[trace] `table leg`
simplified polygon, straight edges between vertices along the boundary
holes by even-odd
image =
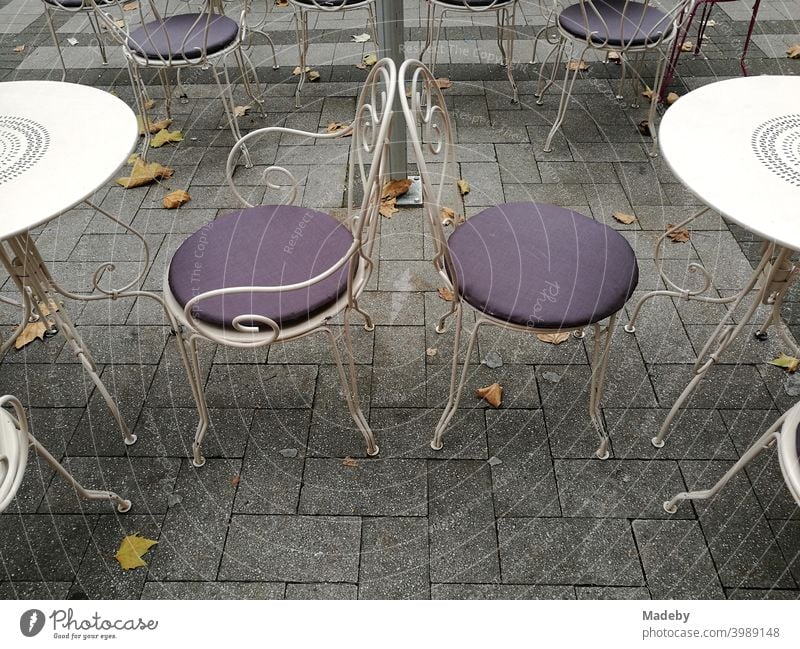
[[[748,325],[760,305],[773,303],[773,313],[767,323],[772,323],[775,318],[774,306],[782,303],[784,295],[797,273],[797,268],[790,263],[792,251],[772,243],[765,243],[763,256],[748,282],[747,286],[735,296],[731,311],[735,311],[755,287],[763,277],[756,299],[752,300],[738,324],[729,324],[727,313],[719,323],[699,354],[693,368],[694,375],[670,410],[658,434],[651,441],[656,448],[664,447],[664,439],[673,420],[683,405],[689,398],[705,375],[719,360],[721,356]]]
[[[64,307],[56,302],[56,289],[50,280],[50,275],[31,237],[26,233],[8,239],[4,245],[0,245],[0,261],[6,269],[23,296],[23,326],[34,309],[39,310],[39,315],[55,325],[66,339],[72,350],[103,397],[122,433],[126,446],[135,443],[137,437],[130,432],[122,417],[117,405],[98,374],[96,363],[82,340]],[[58,308],[49,308],[45,314],[39,305],[46,306],[56,304]],[[13,338],[6,343],[6,348],[13,340]],[[18,328],[17,334],[22,330]]]

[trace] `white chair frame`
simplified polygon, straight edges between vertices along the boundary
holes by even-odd
[[[347,223],[354,239],[349,249],[332,267],[305,281],[289,285],[232,287],[205,292],[195,296],[184,305],[179,304],[170,290],[167,267],[164,282],[165,302],[169,313],[179,324],[176,332],[180,351],[200,416],[193,446],[193,464],[197,467],[203,466],[202,443],[210,422],[198,357],[198,341],[203,340],[230,347],[249,349],[297,340],[316,333],[323,333],[329,342],[349,411],[365,441],[367,455],[378,455],[379,449],[359,402],[350,327],[350,312],[355,311],[364,317],[366,331],[375,329],[370,315],[359,306],[358,299],[366,285],[373,267],[372,255],[380,218],[378,213],[384,177],[383,160],[389,140],[389,130],[397,81],[396,69],[391,59],[383,59],[374,65],[366,80],[357,104],[355,119],[347,128],[335,133],[312,133],[284,127],[268,127],[251,132],[233,147],[227,160],[227,177],[229,185],[243,207],[254,207],[240,192],[232,177],[241,146],[266,136],[294,135],[321,140],[331,140],[352,136],[347,184]],[[195,316],[198,304],[210,298],[241,293],[280,293],[307,288],[323,280],[345,266],[348,270],[347,289],[333,305],[302,322],[285,328],[263,314],[241,314],[233,319],[233,329],[227,329],[198,320]],[[299,183],[287,168],[271,164],[264,170],[263,179],[269,189],[291,188],[281,204],[294,203]],[[329,323],[340,313],[343,319],[343,337],[348,358],[346,370]],[[357,181],[363,188],[364,197],[357,206],[354,201],[354,185]]]
[[[145,57],[131,49],[128,44],[131,30],[154,20],[161,22],[169,16],[195,12],[189,11],[169,12],[170,0],[166,0],[166,10],[160,11],[154,0],[140,0],[135,11],[122,11],[123,0],[85,0],[91,3],[100,22],[121,46],[127,61],[137,109],[142,118],[144,135],[141,157],[146,160],[151,138],[150,128],[151,120],[147,111],[148,96],[142,73],[143,68],[156,70],[165,95],[165,110],[167,118],[171,118],[172,86],[168,73],[170,69],[176,69],[178,90],[182,99],[187,101],[187,91],[181,79],[181,72],[189,68],[210,69],[219,92],[229,126],[236,141],[242,138],[236,114],[231,82],[226,61],[229,55],[233,55],[239,68],[243,85],[248,96],[263,116],[264,108],[261,92],[257,92],[258,82],[256,71],[246,52],[245,42],[249,43],[247,18],[251,0],[244,0],[238,19],[239,31],[236,39],[222,50],[212,53],[207,53],[208,26],[212,15],[224,14],[224,6],[233,0],[203,0],[199,15],[194,25],[205,29],[204,46],[197,57],[187,58],[180,56]],[[248,151],[243,147],[242,152],[245,166],[252,167]],[[138,17],[138,23],[130,25],[132,14]],[[116,21],[121,19],[124,23],[121,28]],[[186,0],[177,0],[179,4],[186,4]],[[182,52],[185,42],[180,44]]]
[[[15,497],[22,482],[27,464],[29,446],[33,447],[36,453],[41,457],[69,484],[74,488],[81,498],[90,501],[108,501],[114,503],[120,513],[128,512],[131,507],[131,502],[110,491],[86,489],[38,442],[30,432],[27,419],[21,402],[13,395],[0,396],[0,436],[5,436],[4,445],[8,452],[0,455],[0,463],[6,464],[6,470],[0,477],[0,512],[4,511]],[[4,406],[9,406],[14,410],[14,415]]]
[[[310,12],[333,13],[359,9],[365,9],[368,13],[367,27],[370,32],[376,55],[379,55],[379,45],[377,35],[375,4],[375,0],[364,0],[346,5],[343,0],[337,4],[330,4],[330,0],[309,0],[305,3],[294,0],[288,0],[293,8],[296,28],[299,57],[299,78],[295,94],[295,104],[298,109],[300,105],[300,95],[306,79],[307,56],[310,43],[309,39],[308,18]]]
[[[478,15],[488,12],[496,13],[497,27],[496,40],[501,57],[501,65],[505,68],[508,80],[512,89],[512,103],[517,103],[519,99],[517,86],[513,74],[513,53],[516,34],[516,13],[518,8],[519,0],[493,0],[490,4],[483,6],[476,6],[468,0],[459,0],[463,5],[442,2],[438,0],[426,0],[427,4],[426,33],[426,39],[418,57],[422,61],[427,50],[432,47],[431,59],[429,68],[431,73],[435,75],[442,25],[448,13],[457,13],[471,15]]]
[[[584,328],[548,329],[522,326],[492,317],[475,309],[476,323],[469,337],[465,359],[459,378],[458,368],[462,326],[463,304],[458,289],[455,269],[440,216],[440,208],[454,203],[445,200],[444,191],[446,185],[454,185],[454,179],[448,175],[447,168],[452,162],[452,131],[444,98],[429,70],[419,60],[405,60],[398,75],[400,88],[410,88],[410,101],[405,92],[399,93],[408,133],[408,140],[414,153],[422,182],[424,208],[434,243],[434,267],[453,296],[449,311],[439,319],[435,328],[437,334],[446,332],[446,319],[455,316],[455,334],[448,400],[434,433],[430,446],[435,450],[442,449],[444,432],[457,410],[461,394],[466,383],[470,359],[481,327],[491,325],[510,330],[536,334],[550,334],[566,331],[581,339],[585,336]],[[593,343],[589,397],[589,414],[599,439],[596,456],[601,459],[609,458],[609,439],[600,408],[612,337],[617,314],[613,314],[604,326],[599,322],[591,324],[593,331]],[[431,154],[441,156],[436,162],[442,167],[437,190],[433,189],[423,151],[423,141]]]
[[[786,485],[795,501],[800,507],[800,459],[798,455],[796,436],[800,418],[800,401],[778,419],[772,425],[710,489],[679,493],[663,505],[666,512],[676,513],[678,504],[685,500],[704,500],[712,498],[735,476],[745,468],[764,450],[776,444],[780,466]]]
[[[594,15],[601,21],[606,35],[605,41],[577,37],[564,29],[557,20],[562,9],[559,0],[554,0],[555,4],[552,9],[553,25],[557,35],[557,42],[539,67],[539,81],[535,95],[537,105],[543,105],[546,92],[554,83],[559,70],[564,65],[564,80],[556,118],[543,147],[544,152],[552,152],[552,141],[564,121],[575,82],[580,71],[580,66],[576,65],[574,70],[569,69],[569,61],[573,58],[580,62],[589,50],[604,52],[606,63],[610,52],[618,52],[621,60],[621,73],[616,99],[621,100],[625,99],[624,88],[630,71],[631,108],[638,108],[640,95],[646,84],[641,73],[647,52],[659,53],[649,107],[647,126],[653,143],[650,155],[654,158],[657,154],[657,131],[655,122],[661,89],[667,65],[668,48],[680,32],[680,20],[684,20],[684,8],[694,0],[676,0],[675,6],[669,9],[660,6],[656,0],[625,0],[621,14],[624,15],[629,5],[640,4],[657,7],[664,11],[673,28],[662,31],[659,37],[652,39],[647,38],[645,44],[635,46],[631,43],[611,44],[610,38],[615,32],[595,7],[592,0],[576,0],[568,2],[567,6],[580,4],[583,19],[588,25],[589,16]],[[545,79],[543,72],[545,66],[552,58],[553,64],[550,77]],[[642,11],[642,17],[636,26],[637,32],[643,23],[646,14]],[[573,57],[577,45],[579,56]],[[620,19],[620,33],[623,27]]]
[[[105,43],[101,34],[97,16],[92,5],[92,0],[82,0],[82,4],[77,7],[69,7],[64,5],[58,0],[53,0],[49,2],[42,0],[45,10],[44,12],[47,25],[57,52],[62,69],[61,82],[66,81],[67,70],[60,44],[53,22],[52,11],[63,11],[76,14],[81,13],[86,14],[89,23],[96,38],[103,65],[107,65],[108,62]]]

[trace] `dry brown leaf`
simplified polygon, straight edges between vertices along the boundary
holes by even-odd
[[[384,200],[401,196],[407,193],[412,184],[412,180],[408,178],[402,179],[392,180],[384,184],[381,195]]]
[[[654,93],[654,92],[649,86],[645,86],[644,90],[642,91],[641,95],[649,100],[652,100]]]
[[[498,383],[494,383],[490,385],[476,390],[476,396],[483,399],[492,406],[496,408],[500,406],[502,402],[503,390],[502,386]]]
[[[233,487],[237,487],[240,484],[241,478],[239,474],[235,475],[231,478],[231,483]]]
[[[292,74],[294,76],[299,76],[301,72],[301,67],[297,66],[293,69]],[[310,67],[306,66],[305,68],[305,72],[307,73],[311,71]]]
[[[441,90],[448,89],[452,87],[453,83],[451,79],[444,77],[442,78],[436,78],[435,82],[437,87]]]
[[[378,59],[374,53],[370,53],[363,57],[362,61],[366,66],[370,67],[376,64]]]
[[[458,179],[457,184],[459,191],[462,196],[470,192],[471,188],[469,182],[463,179]]]
[[[152,109],[156,104],[155,100],[151,99],[147,99],[144,105],[144,109],[148,110]]]
[[[786,370],[790,373],[795,373],[800,365],[800,359],[781,353],[780,356],[767,363],[782,368]]]
[[[558,345],[568,340],[570,335],[569,332],[559,332],[557,333],[544,333],[546,334],[537,333],[536,336],[540,341],[554,345]]]
[[[252,106],[248,105],[246,106],[235,106],[233,111],[235,117],[242,117],[246,115]]]
[[[613,218],[620,222],[624,224],[630,224],[636,221],[637,219],[635,215],[631,215],[623,212],[618,211],[614,211],[612,214]]]
[[[275,6],[283,8],[288,6],[288,0],[275,0]]]
[[[666,230],[668,231],[667,237],[674,242],[688,242],[690,239],[690,234],[687,229],[683,228],[673,229],[677,227],[672,224],[667,224]]]
[[[25,49],[26,46],[23,44],[24,45],[19,45],[13,48],[13,51],[16,53],[23,53]]]
[[[681,44],[681,51],[684,52],[691,52],[694,48],[693,42],[688,40]]]
[[[116,26],[121,29],[125,28],[125,24],[124,20],[119,19],[113,21]]]
[[[149,120],[149,131],[151,134],[155,134],[162,130],[168,129],[173,120],[169,118],[167,118],[157,121]],[[139,130],[139,134],[143,135],[145,131],[144,126],[144,121],[142,116],[137,115],[137,122]]]
[[[336,121],[328,123],[326,130],[327,133],[333,133],[344,130],[349,126],[348,124]]]
[[[306,76],[307,80],[313,82],[313,81],[317,81],[320,77],[320,73],[318,71],[314,70],[310,70],[307,74]]]
[[[348,456],[343,459],[342,464],[343,466],[353,468],[357,468],[360,466],[358,460]]]
[[[589,69],[589,65],[582,59],[570,59],[567,65],[567,69],[570,71],[584,71]]]
[[[143,537],[138,534],[135,534],[124,537],[115,556],[123,570],[129,570],[141,567],[146,567],[147,565],[142,558],[150,549],[154,545],[158,543],[157,541]]]
[[[459,224],[464,222],[464,217],[456,214],[454,210],[448,207],[442,207],[440,211],[440,217],[442,224],[446,226],[451,225],[455,223]]]
[[[666,101],[667,105],[671,105],[675,103],[680,97],[681,96],[674,92],[669,92],[666,97]]]
[[[800,43],[798,43],[790,46],[786,51],[788,58],[795,59],[800,58]]]
[[[446,287],[438,287],[437,292],[438,296],[443,300],[448,302],[453,301],[454,297],[453,291]]]
[[[621,63],[622,58],[620,52],[611,50],[613,51],[608,52],[607,56],[607,60],[610,61],[614,62],[618,64]]]
[[[27,323],[22,331],[15,341],[15,348],[20,349],[28,345],[36,339],[43,340],[45,332],[47,331],[47,325],[40,319],[36,321]]]
[[[175,209],[188,202],[191,200],[190,194],[184,190],[178,189],[166,195],[163,200],[163,207],[167,209]]]
[[[115,181],[126,189],[146,185],[158,180],[171,178],[174,173],[174,169],[167,167],[155,162],[147,163],[138,158],[134,162],[130,175],[125,177],[119,178]]]
[[[638,123],[637,127],[640,133],[645,136],[650,136],[649,125],[649,120],[643,120]]]
[[[387,199],[382,200],[379,209],[379,213],[386,218],[391,218],[396,213],[400,211],[396,206],[396,198],[392,197]]]
[[[358,43],[362,43],[370,41],[371,37],[370,34],[365,32],[360,34],[354,35],[351,36],[352,41]]]
[[[426,356],[430,357],[434,357],[438,354],[438,349],[436,348],[431,347],[426,349]]]
[[[133,2],[130,2],[123,5],[123,11],[131,11],[135,10],[139,8],[139,4],[138,1],[134,0]]]
[[[362,62],[359,63],[354,66],[358,69],[362,70],[366,70],[367,68],[367,66]]]
[[[151,148],[159,148],[168,143],[173,142],[179,142],[183,140],[183,136],[181,131],[170,131],[165,128],[157,132],[151,140],[150,145]]]
[[[54,312],[58,311],[61,306],[52,300],[49,300],[47,304],[41,303],[38,304],[38,312],[43,316],[47,316]]]

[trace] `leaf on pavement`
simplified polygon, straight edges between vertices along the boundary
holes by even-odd
[[[373,52],[364,56],[362,60],[365,65],[369,67],[374,66],[377,62],[377,57]]]
[[[163,207],[167,209],[173,209],[177,208],[191,200],[191,198],[187,191],[178,189],[166,195],[163,200]]]
[[[441,90],[450,89],[453,85],[453,81],[445,76],[441,78],[436,78],[435,82],[437,87]]]
[[[125,537],[122,541],[115,557],[123,570],[129,570],[148,566],[142,558],[150,549],[154,545],[158,543],[157,541],[143,537],[138,534],[133,534]]]
[[[328,123],[326,130],[327,133],[335,133],[344,130],[348,128],[349,124],[336,121]]]
[[[238,117],[242,117],[246,115],[249,111],[251,107],[250,105],[244,106],[239,105],[234,107],[234,116],[238,118]]]
[[[454,297],[453,291],[446,287],[438,287],[437,292],[438,296],[443,300],[448,302],[453,301]]]
[[[163,166],[157,162],[147,163],[138,158],[134,162],[130,175],[125,177],[119,178],[115,181],[126,189],[146,185],[158,180],[171,178],[174,173],[174,169]]]
[[[798,43],[790,46],[786,51],[788,58],[795,59],[800,58],[800,43]]]
[[[667,237],[674,242],[688,242],[690,239],[690,235],[689,231],[685,228],[676,228],[676,226],[668,223],[666,228],[667,232]]]
[[[159,148],[168,143],[173,142],[179,142],[183,140],[183,136],[181,131],[170,131],[166,129],[162,129],[156,133],[150,142],[150,148]]]
[[[396,198],[407,193],[412,183],[410,178],[392,180],[384,184],[382,191],[381,197],[383,200],[387,199]]]
[[[558,345],[568,340],[570,335],[569,332],[559,332],[557,333],[537,333],[536,336],[540,341],[554,345]]]
[[[800,367],[800,359],[781,353],[780,356],[767,363],[769,364],[786,369],[789,373],[793,373],[797,371],[798,367]]]
[[[22,331],[15,341],[15,348],[20,349],[28,345],[36,339],[43,340],[45,332],[47,331],[47,325],[40,319],[36,321],[27,323]]]
[[[155,100],[151,99],[149,99],[145,101],[144,107],[147,111],[148,110],[152,109],[156,104]]]
[[[379,209],[379,213],[386,218],[391,218],[396,213],[400,211],[396,206],[397,199],[393,196],[392,198],[384,199],[381,202]]]
[[[457,184],[459,191],[462,196],[470,192],[471,188],[469,182],[463,179],[458,179]]]
[[[567,69],[570,71],[585,71],[589,69],[589,65],[582,59],[570,59],[567,65]]]
[[[671,92],[667,94],[666,99],[666,104],[672,106],[670,105],[674,104],[680,97],[681,96],[674,92]]]
[[[476,396],[483,399],[492,406],[496,408],[500,406],[502,402],[503,390],[502,386],[498,383],[494,383],[490,385],[476,390]]]
[[[173,120],[169,118],[166,118],[158,121],[149,120],[149,130],[151,134],[155,134],[162,130],[168,129]],[[140,135],[143,135],[145,131],[143,116],[137,115],[137,122]]]
[[[351,36],[352,41],[358,43],[363,43],[371,40],[370,34],[365,32],[360,34],[354,35]]]
[[[351,468],[358,468],[360,465],[358,460],[348,456],[343,459],[342,464],[343,466]]]
[[[631,224],[637,220],[636,216],[632,215],[622,212],[618,211],[614,211],[612,214],[613,218],[620,222],[624,224]]]
[[[684,52],[690,52],[694,49],[694,45],[692,41],[691,41],[686,40],[681,46],[681,51]]]
[[[14,47],[13,50],[16,53],[22,53],[25,51],[25,47],[27,47],[23,44],[24,45],[19,45]]]

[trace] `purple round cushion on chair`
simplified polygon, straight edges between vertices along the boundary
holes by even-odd
[[[591,38],[593,43],[606,43],[611,46],[623,47],[653,44],[659,41],[673,29],[672,21],[664,12],[653,5],[623,0],[585,0],[586,19],[583,15],[581,3],[569,6],[559,14],[558,19],[560,26],[569,33],[581,39]]]
[[[208,18],[209,14],[194,14],[177,15],[166,18],[162,21],[152,21],[132,31],[127,42],[128,47],[137,55],[150,59],[162,59],[178,57],[188,59],[196,59],[202,56],[205,43],[206,54],[212,54],[221,51],[235,41],[239,32],[239,23],[223,15],[212,14],[209,22]],[[208,39],[206,44],[204,35],[208,27]]]
[[[367,2],[367,0],[317,0],[316,4],[326,8],[331,7],[338,7],[344,4],[345,6],[360,4]],[[294,0],[296,4],[304,5],[310,8],[314,8],[315,4],[312,0]]]
[[[571,210],[547,204],[525,203],[504,204],[489,208],[470,218],[453,232],[448,241],[455,268],[459,291],[464,300],[477,309],[500,320],[531,327],[550,329],[579,327],[602,320],[620,310],[633,292],[638,282],[638,268],[632,247],[618,232]]]
[[[465,9],[469,9],[469,6],[484,8],[494,5],[494,7],[500,7],[511,4],[514,0],[438,0],[441,2],[451,6],[456,9],[460,6]]]
[[[349,230],[330,215],[303,207],[266,205],[249,208],[220,217],[192,235],[178,248],[171,261],[168,275],[169,287],[177,302],[184,306],[192,297],[208,291],[226,287],[287,285],[301,282],[320,274],[340,260],[352,245],[353,237]],[[303,320],[334,303],[346,289],[349,262],[327,278],[307,288],[281,293],[243,293],[208,299],[197,303],[193,314],[197,319],[218,326],[231,327],[234,318],[241,315],[257,314],[268,317],[284,327]]]
[[[800,458],[800,426],[799,424],[796,433],[796,450],[798,458],[799,460]]]

